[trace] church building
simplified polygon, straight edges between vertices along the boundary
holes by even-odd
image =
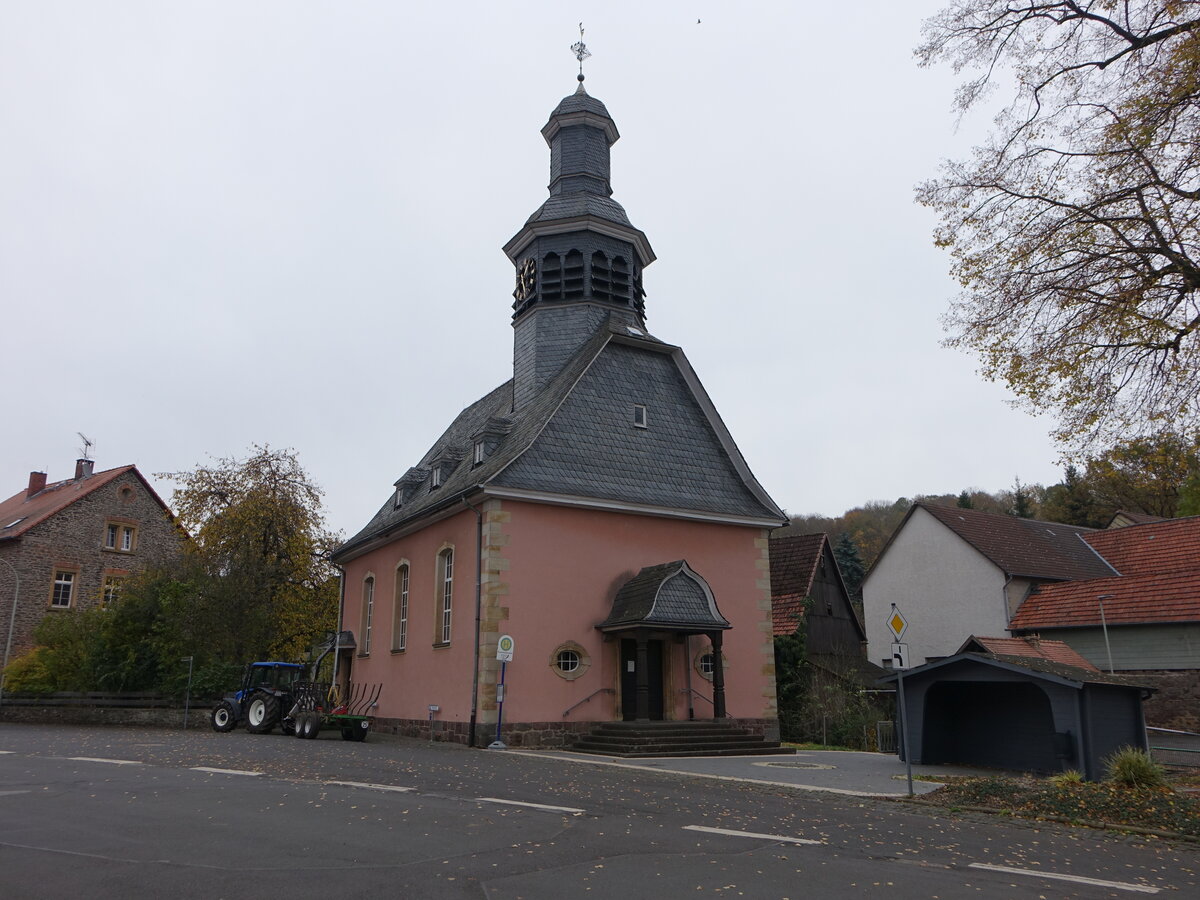
[[[513,377],[464,409],[416,465],[401,474],[382,508],[334,556],[343,573],[343,628],[355,632],[354,682],[384,684],[375,713],[377,730],[487,745],[499,735],[508,746],[584,746],[588,733],[611,722],[732,722],[769,740],[778,740],[768,534],[787,518],[754,477],[681,349],[648,332],[643,271],[656,259],[649,242],[610,194],[610,149],[620,135],[604,104],[585,92],[581,74],[577,91],[560,102],[541,131],[550,148],[549,197],[503,248],[515,268]],[[511,662],[497,660],[501,636],[512,637]]]

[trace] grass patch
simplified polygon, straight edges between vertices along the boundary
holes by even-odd
[[[1200,799],[1178,793],[1170,787],[1129,787],[1113,781],[1099,782],[991,776],[959,780],[921,798],[951,808],[969,806],[989,807],[1028,817],[1053,817],[1075,822],[1098,822],[1117,827],[1126,826],[1171,831],[1200,838]]]
[[[799,743],[795,742],[781,742],[782,746],[798,750],[817,751],[833,751],[862,752],[859,748],[835,745],[824,745],[819,743],[803,742]]]

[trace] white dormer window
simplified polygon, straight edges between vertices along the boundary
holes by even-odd
[[[635,427],[644,428],[648,428],[648,418],[647,407],[644,405],[634,405],[633,410],[633,423]]]
[[[485,455],[485,443],[481,440],[474,441],[473,452],[473,465],[478,466],[484,461]]]

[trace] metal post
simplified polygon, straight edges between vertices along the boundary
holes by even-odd
[[[193,655],[180,659],[180,661],[187,661],[189,664],[189,673],[185,698],[185,710],[183,722],[183,727],[185,731],[188,726],[188,720],[190,705],[190,690],[192,682],[194,659]]]
[[[488,749],[508,749],[501,739],[501,734],[503,711],[506,667],[507,663],[502,661],[500,679],[498,687],[496,736],[494,741],[490,744]]]
[[[1109,639],[1103,601],[1106,599],[1112,599],[1116,596],[1112,594],[1105,594],[1098,597],[1098,602],[1102,623],[1102,627],[1108,661],[1109,673],[1114,675],[1114,670],[1110,644]]]
[[[15,615],[19,598],[19,576],[14,566],[6,560],[0,560],[9,568],[13,575],[14,581],[14,590],[7,638],[2,665],[0,669],[0,704],[2,704],[6,669],[8,665],[15,623]]]
[[[903,677],[903,668],[898,673],[897,683],[902,741],[902,745],[905,762],[908,796],[913,796],[913,786],[911,760],[909,740],[909,730],[906,712],[906,704]]]

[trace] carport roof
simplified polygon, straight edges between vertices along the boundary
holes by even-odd
[[[1098,684],[1141,689],[1151,691],[1156,690],[1140,679],[1083,669],[1046,659],[1028,658],[1017,659],[1012,657],[1002,658],[995,655],[968,652],[958,654],[905,671],[905,677],[933,672],[938,669],[961,664],[965,662],[979,662],[1012,672],[1021,672],[1080,689],[1086,684]],[[898,681],[899,673],[894,672],[879,680],[886,683]]]

